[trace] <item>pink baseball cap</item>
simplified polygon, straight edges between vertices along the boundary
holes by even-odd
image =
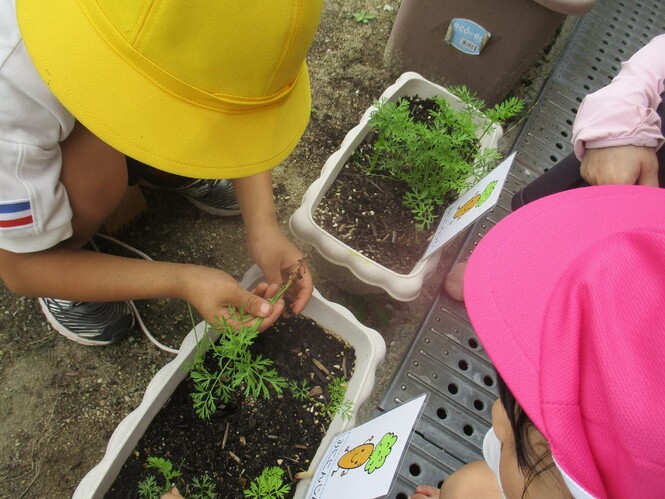
[[[469,260],[464,283],[465,301],[471,322],[496,369],[525,412],[548,441],[556,463],[577,485],[594,497],[640,498],[663,497],[665,486],[665,282],[665,189],[639,186],[595,186],[555,194],[530,203],[503,219],[480,242]]]

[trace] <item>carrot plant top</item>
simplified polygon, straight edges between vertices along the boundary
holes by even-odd
[[[387,101],[375,102],[376,109],[371,115],[369,123],[375,133],[373,140],[373,151],[368,155],[366,163],[358,164],[368,175],[384,175],[403,182],[408,186],[403,199],[404,205],[412,212],[419,230],[427,229],[436,221],[441,207],[452,200],[451,196],[456,195],[468,188],[471,180],[481,178],[495,167],[500,156],[495,148],[480,148],[480,140],[496,125],[501,125],[523,109],[523,100],[512,97],[489,109],[485,109],[485,103],[476,97],[465,87],[454,87],[449,90],[462,101],[462,108],[456,109],[443,96],[435,96],[430,99],[423,99],[419,97],[401,98],[397,102]]]

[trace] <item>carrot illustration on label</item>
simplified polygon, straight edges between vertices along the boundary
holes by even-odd
[[[338,461],[338,467],[344,470],[340,473],[340,477],[346,474],[348,470],[358,468],[365,465],[364,469],[366,473],[370,474],[377,469],[382,467],[391,451],[398,438],[394,433],[389,432],[384,434],[379,443],[375,445],[370,443],[374,436],[371,437],[362,444],[351,449],[347,448],[344,455]]]
[[[468,212],[472,208],[476,205],[476,203],[480,200],[481,196],[480,194],[476,194],[468,201],[459,207],[453,216],[453,218],[459,218]]]
[[[465,203],[459,207],[453,216],[456,219],[461,217],[473,208],[480,206],[488,200],[495,188],[498,182],[494,180],[487,185],[484,189],[482,193],[476,194],[470,199]]]

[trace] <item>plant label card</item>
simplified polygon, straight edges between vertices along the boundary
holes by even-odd
[[[385,496],[389,491],[404,452],[410,438],[412,429],[421,415],[428,394],[424,394],[353,429],[335,437],[325,453],[314,475],[306,496],[309,499],[337,499],[344,497],[359,499],[372,499]]]
[[[426,258],[439,249],[446,243],[479,218],[496,204],[500,195],[506,179],[515,157],[516,153],[512,153],[509,157],[471,188],[466,191],[454,202],[448,207],[441,218],[438,228],[423,257]]]

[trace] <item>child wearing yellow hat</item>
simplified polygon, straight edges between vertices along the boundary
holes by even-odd
[[[189,301],[208,322],[224,315],[227,306],[243,307],[250,314],[265,317],[265,328],[283,311],[283,301],[271,306],[267,301],[290,268],[302,258],[300,251],[279,231],[273,201],[270,170],[289,155],[304,132],[310,113],[310,90],[305,58],[317,27],[322,0],[280,0],[275,2],[203,0],[194,3],[175,0],[65,0],[51,3],[38,0],[0,0],[0,277],[9,290],[22,295],[40,297],[41,306],[52,325],[71,340],[90,345],[110,344],[125,335],[134,322],[126,300],[174,296]],[[101,254],[81,249],[120,201],[127,184],[127,157],[165,172],[193,179],[231,179],[247,232],[248,249],[267,279],[252,292],[243,290],[233,278],[217,269],[193,265],[137,260]],[[292,312],[298,313],[305,307],[314,287],[306,271],[292,293]]]

